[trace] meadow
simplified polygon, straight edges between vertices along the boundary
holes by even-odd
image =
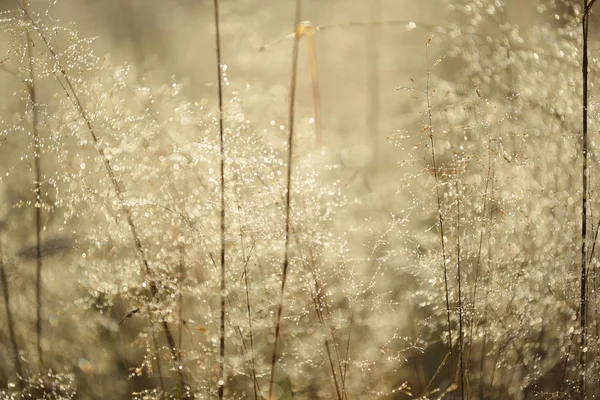
[[[596,0],[346,0],[174,0],[167,2],[132,0],[9,0],[1,2],[0,115],[0,398],[4,399],[423,399],[591,399],[600,396],[600,336],[597,267],[598,259],[600,160],[597,154],[600,23]]]

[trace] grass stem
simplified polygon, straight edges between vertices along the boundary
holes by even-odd
[[[226,292],[225,269],[225,159],[223,115],[222,66],[220,35],[219,8],[219,0],[214,0],[215,47],[216,53],[218,84],[218,108],[219,114],[218,118],[219,128],[220,158],[220,266],[221,272],[220,295],[220,317],[219,376],[218,387],[219,399],[222,400],[224,395],[225,379],[225,304]]]
[[[588,200],[588,183],[589,179],[588,162],[588,77],[589,70],[588,51],[589,18],[590,12],[596,0],[583,0],[584,12],[582,19],[583,52],[582,67],[582,79],[583,83],[582,104],[582,155],[583,159],[582,170],[582,205],[581,228],[581,265],[580,288],[580,327],[581,331],[580,348],[580,369],[579,390],[582,398],[586,399],[586,385],[587,351],[586,335],[587,325],[587,222]]]
[[[281,285],[275,328],[275,338],[273,348],[271,364],[271,370],[269,382],[268,400],[272,400],[275,370],[278,354],[278,347],[280,336],[280,332],[281,318],[283,310],[283,304],[286,281],[288,272],[290,254],[291,210],[292,177],[293,165],[294,130],[295,116],[295,103],[297,79],[297,71],[301,23],[301,0],[296,0],[294,29],[295,33],[292,52],[292,65],[290,89],[288,140],[288,153],[286,183],[285,202],[285,225],[284,256]]]
[[[430,142],[432,162],[435,184],[437,206],[438,222],[440,230],[440,243],[442,255],[442,265],[444,281],[445,298],[445,302],[447,318],[448,343],[449,357],[449,365],[451,381],[454,382],[454,363],[452,338],[450,302],[447,267],[446,262],[447,257],[445,245],[444,217],[442,209],[442,204],[440,188],[439,174],[436,161],[434,131],[433,124],[432,107],[430,97],[430,79],[431,71],[429,63],[429,46],[433,37],[430,37],[426,44],[426,64],[427,70],[426,91],[425,91],[427,106],[428,126]]]
[[[33,51],[33,43],[29,29],[25,29],[25,37],[27,50],[29,78],[26,83],[32,114],[33,153],[34,163],[34,197],[35,225],[36,242],[35,246],[36,252],[36,284],[35,288],[36,296],[36,334],[38,359],[40,370],[43,369],[43,355],[41,343],[42,333],[42,319],[41,315],[42,301],[42,261],[41,240],[42,220],[41,213],[42,209],[41,190],[41,145],[39,131],[39,111],[37,103],[37,93],[35,85],[36,80],[34,71],[35,65],[35,61]],[[29,7],[28,0],[23,0],[23,9],[28,13]]]

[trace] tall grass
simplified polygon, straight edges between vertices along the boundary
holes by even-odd
[[[294,19],[294,36],[292,54],[289,109],[287,150],[287,168],[285,192],[285,201],[284,255],[281,279],[281,288],[280,290],[275,323],[275,338],[274,338],[269,382],[268,399],[273,399],[273,390],[275,378],[275,369],[278,356],[278,346],[280,337],[281,319],[283,311],[284,297],[290,261],[291,211],[292,177],[293,173],[295,126],[295,106],[299,50],[302,4],[301,0],[296,0]]]
[[[126,2],[127,13],[111,14],[109,0],[94,10],[94,23],[67,24],[56,19],[63,12],[77,20],[80,4],[62,0],[54,4],[20,1],[3,13],[6,59],[0,58],[0,82],[6,88],[1,117],[0,232],[3,325],[0,344],[2,398],[221,399],[481,399],[594,398],[598,393],[596,242],[598,236],[597,105],[598,36],[594,28],[594,3],[478,1],[306,3],[299,0],[263,4],[247,1],[179,4]],[[97,29],[101,36],[93,41],[79,35]],[[133,32],[128,16],[134,15],[139,32]],[[175,31],[187,40],[166,39]],[[102,32],[103,17],[113,27]],[[137,52],[132,57],[129,35]]]
[[[221,298],[220,305],[221,309],[220,324],[219,380],[218,385],[219,399],[223,399],[225,384],[225,315],[226,288],[225,245],[225,212],[225,157],[223,117],[223,96],[221,72],[222,66],[219,21],[219,4],[218,0],[214,0],[215,43],[218,80],[217,86],[218,90],[218,108],[219,114],[218,118],[219,130],[220,164],[220,259],[221,275],[220,294]]]

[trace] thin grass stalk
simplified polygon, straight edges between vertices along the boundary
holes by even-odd
[[[124,200],[123,193],[115,175],[114,170],[98,138],[96,131],[86,110],[66,71],[63,67],[58,56],[49,43],[45,35],[26,9],[21,4],[18,0],[14,0],[21,8],[25,16],[48,50],[59,72],[55,72],[55,77],[65,92],[84,120],[92,138],[95,147],[100,156],[115,193],[119,206],[125,215],[126,219],[138,258],[142,266],[142,275],[148,277],[150,281],[149,288],[149,298],[155,298],[158,293],[158,288],[149,265],[149,263],[144,253],[139,234],[133,220],[133,214],[131,210]],[[162,320],[161,325],[168,344],[172,359],[177,366],[179,364],[178,357],[178,353],[173,335],[168,322]],[[185,382],[180,382],[183,388],[185,386]],[[63,78],[64,82],[59,78]]]
[[[322,310],[328,310],[326,303],[323,298],[323,288],[316,276],[312,267],[309,268],[314,281],[315,289],[314,294],[311,287],[309,289],[312,295],[313,302],[318,319],[321,325],[325,327],[326,325]],[[343,400],[343,392],[340,387],[332,355],[330,349],[330,341],[325,337],[324,343],[333,377],[334,386],[338,400]],[[338,367],[340,370],[340,379],[343,375],[341,368],[339,354],[337,354],[337,349],[335,345],[335,338],[333,333],[330,328],[330,332],[334,341],[334,349],[335,347],[338,361]],[[312,253],[311,255],[311,261],[312,259]],[[342,385],[344,384],[342,380]]]
[[[350,342],[353,324],[354,318],[354,309],[353,307],[349,323],[349,328],[346,346],[346,356],[344,362],[344,366],[342,376],[343,387],[342,385],[343,395],[345,400],[348,398],[346,388],[346,379],[349,362],[349,354]]]
[[[256,375],[256,370],[254,354],[253,337],[253,332],[251,316],[251,308],[249,294],[248,274],[247,269],[247,260],[244,264],[244,272],[245,286],[247,305],[247,312],[249,325],[250,347],[250,354],[251,370],[253,381],[253,387],[255,399],[258,399],[258,381]]]
[[[155,334],[153,332],[152,335],[153,343],[155,350],[156,348],[156,354],[153,358],[155,359],[157,370],[158,371],[159,385],[161,389],[161,400],[165,400],[165,396],[166,390],[164,382],[164,377],[162,372],[162,368],[159,353],[160,349],[158,343],[158,341]]]
[[[282,277],[278,308],[275,326],[275,338],[273,348],[271,364],[271,370],[269,382],[268,400],[272,400],[275,370],[278,354],[278,348],[280,333],[281,318],[283,310],[283,304],[285,288],[289,264],[291,220],[291,203],[293,160],[295,109],[296,88],[299,45],[301,34],[301,0],[296,0],[294,29],[295,33],[292,52],[289,113],[287,174],[286,179],[285,206],[285,226],[284,255]]]
[[[179,363],[176,367],[177,374],[181,374],[182,368],[182,355],[181,348],[182,350],[183,330],[183,290],[184,268],[183,248],[181,245],[179,248],[179,271],[178,288],[179,290],[178,301],[178,351],[179,355],[178,359]],[[180,386],[183,380],[182,378],[178,376],[177,398],[180,400],[182,399],[182,393],[186,389]]]
[[[342,394],[335,369],[330,349],[330,344],[328,340],[329,339],[325,339],[325,347],[327,352],[331,370],[332,370],[332,373],[334,381],[334,385],[336,392],[336,393],[338,400],[342,400],[343,399]]]
[[[435,150],[435,144],[433,122],[432,110],[430,98],[430,79],[431,71],[429,63],[429,46],[433,37],[430,36],[426,44],[426,62],[427,68],[426,93],[427,113],[429,126],[428,126],[431,149],[432,164],[434,176],[437,204],[438,222],[440,229],[440,242],[442,254],[442,265],[444,280],[445,298],[445,302],[447,318],[448,344],[448,348],[450,356],[450,376],[453,383],[454,381],[454,363],[452,339],[450,301],[447,269],[446,262],[445,234],[444,229],[444,220],[443,216],[439,177],[436,161]]]
[[[256,377],[254,358],[254,355],[251,356],[245,339],[241,327],[238,325],[234,325],[240,337],[242,343],[243,357],[246,359],[252,358],[249,361],[250,369],[253,377],[254,385],[254,392],[257,397],[260,391],[260,386]],[[228,300],[230,308],[232,308],[232,304]]]
[[[483,122],[487,138],[487,168],[486,179],[483,202],[483,206],[481,220],[481,228],[477,253],[477,258],[475,266],[475,276],[473,286],[474,286],[472,298],[472,312],[469,324],[469,352],[467,362],[467,371],[470,371],[470,367],[472,360],[473,339],[477,306],[477,295],[481,265],[481,257],[483,249],[483,241],[487,219],[486,209],[488,211],[488,192],[492,175],[492,140],[487,122]],[[481,103],[481,94],[478,88],[476,87],[476,93]],[[479,121],[479,114],[477,106],[475,115]],[[470,389],[470,375],[467,375],[467,381]]]
[[[447,353],[444,358],[440,364],[424,389],[420,397],[418,398],[427,398],[426,396],[429,394],[428,391],[431,386],[435,380],[439,375],[442,369],[446,363],[450,356],[450,352],[447,352]],[[434,390],[435,393],[438,390]]]
[[[591,269],[591,279],[588,275],[588,293],[591,292],[588,296],[593,307],[593,316],[590,319],[589,315],[590,312],[588,308],[588,320],[591,319],[591,328],[588,323],[589,328],[594,330],[595,337],[600,337],[600,328],[598,325],[598,314],[597,293],[597,272],[596,265],[592,263],[594,250],[598,235],[598,232],[592,224],[590,238],[594,237],[592,243],[588,256],[588,265]],[[600,362],[599,364],[595,357],[592,362],[591,367],[595,374],[594,376],[598,376],[598,372],[600,368]],[[589,221],[594,221],[593,206],[590,205]],[[592,197],[592,191],[589,187],[588,199]],[[598,352],[598,346],[595,347],[594,351]],[[587,274],[590,274],[589,270]]]
[[[579,390],[582,398],[586,399],[586,379],[587,357],[586,347],[587,313],[587,222],[588,200],[587,194],[589,177],[588,164],[588,71],[589,64],[588,55],[589,15],[596,0],[591,0],[588,5],[588,0],[583,0],[584,12],[582,19],[583,50],[582,69],[583,90],[582,97],[582,124],[583,128],[582,137],[582,155],[583,159],[582,172],[582,211],[581,234],[582,245],[581,246],[581,266],[580,289],[580,325],[581,333],[580,346],[581,350],[580,355],[580,369]]]
[[[331,337],[331,344],[328,339],[323,340],[328,355],[328,359],[332,370],[334,386],[335,387],[338,400],[344,399],[345,385],[345,377],[338,345],[335,336],[335,329],[331,326],[326,324],[324,314],[331,318],[331,313],[327,302],[325,299],[323,285],[316,275],[315,258],[311,248],[307,247],[310,262],[304,262],[305,267],[313,279],[314,285],[314,293],[311,286],[309,290],[319,322],[323,327],[327,327]],[[334,348],[336,360],[335,364],[330,349],[330,344]],[[296,235],[295,242],[300,250],[301,246]],[[337,373],[341,382],[341,388],[338,382]],[[335,365],[337,363],[338,371],[336,374]],[[301,259],[304,259],[301,254]]]
[[[337,360],[338,372],[340,376],[342,384],[341,389],[337,383],[337,378],[334,370],[334,381],[336,385],[336,390],[340,393],[344,393],[345,389],[345,376],[343,371],[339,349],[335,336],[335,328],[325,323],[325,318],[322,311],[323,309],[327,317],[331,318],[331,312],[328,304],[325,298],[323,285],[316,275],[315,259],[312,250],[309,246],[308,248],[310,263],[308,263],[308,268],[314,281],[315,285],[317,305],[317,311],[322,325],[327,327],[331,336],[331,340],[334,348],[335,354]],[[330,362],[333,363],[333,361],[330,356]]]
[[[342,381],[342,389],[340,386],[333,359],[330,349],[330,343],[326,337],[324,342],[333,378],[336,393],[338,400],[342,400],[344,395],[343,395],[345,388],[344,375],[341,366],[339,353],[335,344],[335,338],[333,330],[329,326],[329,330],[332,337],[334,349],[336,350],[336,354],[340,377]],[[323,315],[323,310],[326,310],[329,314],[329,310],[326,302],[323,298],[323,288],[314,271],[314,268],[310,267],[309,266],[311,274],[313,277],[315,288],[314,294],[311,287],[310,291],[312,294],[313,302],[320,324],[325,327],[326,326],[325,319]],[[311,261],[312,259],[312,253],[311,255]]]
[[[0,278],[2,282],[2,286],[6,315],[6,322],[9,333],[9,340],[12,347],[16,373],[19,387],[22,393],[25,388],[25,382],[22,370],[17,342],[14,327],[14,322],[10,305],[10,301],[9,290],[3,257],[1,249],[0,250]]]
[[[41,170],[40,151],[41,145],[39,131],[39,111],[37,103],[37,94],[35,86],[35,62],[31,35],[29,29],[25,28],[25,37],[27,50],[29,78],[26,83],[29,100],[31,105],[32,119],[33,148],[34,168],[34,193],[35,197],[34,201],[35,219],[36,247],[36,284],[35,288],[36,296],[36,341],[38,357],[38,361],[41,371],[43,368],[43,355],[41,343],[42,335],[42,319],[41,315],[42,301],[42,262],[41,239],[42,222],[41,211],[42,207],[41,192]],[[27,13],[29,9],[28,0],[23,0],[23,7]]]
[[[459,371],[460,377],[461,399],[465,400],[465,382],[464,359],[464,345],[463,341],[464,337],[463,326],[463,312],[462,295],[461,262],[461,253],[460,230],[460,193],[458,181],[456,181],[457,211],[457,249],[456,247],[457,255],[457,267],[458,289],[458,302],[459,324],[459,338],[458,342],[459,348]]]
[[[220,36],[219,9],[219,0],[214,0],[215,47],[216,53],[218,84],[218,110],[220,154],[220,266],[221,271],[220,294],[220,321],[219,372],[218,391],[219,399],[222,400],[224,395],[225,379],[225,305],[226,298],[225,263],[225,150],[224,146],[223,105],[222,76],[221,70],[222,66]]]
[[[488,334],[488,330],[484,330],[484,334],[482,342],[482,346],[479,369],[479,388],[478,392],[479,398],[483,398],[484,393],[485,361]],[[491,227],[493,216],[492,211],[490,206],[489,213],[489,219],[490,229],[488,235],[488,257],[487,261],[488,271],[488,283],[486,286],[485,284],[486,292],[484,299],[488,299],[491,283],[489,280],[489,272],[492,268],[492,256],[491,233]],[[492,169],[489,179],[491,184],[491,189],[490,198],[494,199],[494,187],[493,183],[494,175],[494,170]],[[484,307],[483,320],[486,324],[488,309],[487,304],[484,300]]]
[[[191,229],[202,236],[199,230],[194,226],[193,222],[188,219],[181,213],[177,211],[165,207],[162,208],[177,215],[183,219],[189,227]],[[234,326],[238,333],[242,342],[243,354],[245,358],[249,358],[249,353],[245,338],[244,339],[243,333],[239,325],[234,325]],[[213,267],[218,271],[218,266],[213,253],[209,249],[208,254],[211,261]],[[253,376],[257,387],[260,392],[260,387],[254,370]],[[250,256],[246,257],[244,255],[245,259],[244,268],[247,272],[247,263],[249,262]],[[230,308],[232,308],[232,305],[230,299],[226,298]],[[185,393],[184,399],[189,398],[185,396],[191,396],[191,393]],[[253,357],[251,360],[251,365],[250,369],[252,370],[252,364],[254,361]],[[211,364],[209,359],[208,365]]]
[[[244,268],[243,274],[244,276],[245,291],[247,304],[247,313],[249,329],[250,343],[250,358],[251,372],[253,380],[253,388],[255,400],[258,399],[258,388],[259,390],[258,381],[256,375],[256,368],[254,355],[253,334],[251,311],[251,306],[249,292],[248,273],[247,266],[250,259],[250,255],[246,256],[244,245],[244,235],[241,220],[239,221],[240,239],[240,243],[242,255],[242,260]],[[238,203],[238,209],[242,209],[238,201]]]

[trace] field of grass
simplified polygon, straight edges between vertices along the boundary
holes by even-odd
[[[600,332],[596,247],[600,230],[600,160],[597,154],[600,55],[600,10],[593,0],[201,0],[56,0],[9,0],[1,2],[0,121],[0,399],[317,399],[592,399],[600,396]]]

